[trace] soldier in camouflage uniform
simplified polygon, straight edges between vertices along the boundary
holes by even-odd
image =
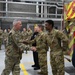
[[[27,30],[27,39],[30,40],[32,35],[32,31],[29,27]]]
[[[29,40],[30,40],[32,35],[32,30],[29,28],[28,27],[26,34],[27,32],[26,39]],[[25,45],[26,47],[25,46],[26,54],[29,49],[30,45]]]
[[[28,39],[28,37],[27,33],[26,28],[23,28],[23,30],[21,34],[22,34],[22,39],[24,40]],[[27,53],[27,52],[29,49],[29,45],[25,45],[26,55]]]
[[[22,25],[20,20],[14,20],[13,23],[13,27],[9,34],[8,39],[8,45],[6,49],[6,53],[4,54],[6,54],[5,61],[5,68],[2,73],[1,75],[9,75],[10,73],[11,71],[12,73],[12,75],[20,75],[20,66],[19,68],[20,61],[22,57],[22,55],[23,45],[20,43],[19,42],[21,38],[21,36],[20,31],[19,31]]]
[[[1,49],[2,41],[3,35],[2,37],[3,33],[3,31],[0,26],[0,51]]]
[[[3,33],[3,42],[5,46],[5,48],[6,48],[8,37],[8,33],[6,29],[5,29]]]
[[[26,28],[23,28],[22,35],[22,39],[26,40],[27,38],[27,33]]]
[[[68,40],[67,36],[60,31],[55,29],[54,28],[54,22],[51,20],[47,20],[45,23],[46,30],[48,31],[48,36],[46,36],[46,38],[47,42],[50,47],[50,54],[51,62],[50,60],[51,64],[52,70],[53,75],[64,75],[64,58],[63,51],[67,51],[68,47]],[[62,44],[61,45],[61,43],[62,43]]]
[[[38,25],[38,30],[37,28],[38,34],[35,39],[29,42],[30,43],[34,43],[36,40],[36,47],[34,46],[31,47],[31,50],[36,51],[37,49],[38,54],[40,67],[41,71],[40,74],[47,75],[48,75],[47,68],[47,53],[48,47],[46,41],[44,40],[45,38],[45,33],[41,30],[43,30],[43,26],[42,25]],[[26,41],[23,42],[26,43]]]

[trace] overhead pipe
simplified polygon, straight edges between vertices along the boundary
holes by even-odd
[[[45,6],[54,6],[59,9],[63,9],[63,7],[59,7],[55,5],[45,4],[42,5],[42,4],[30,3],[19,2],[15,2],[7,1],[9,2],[4,1],[0,1],[0,3],[6,3],[10,4],[8,3],[13,4],[18,4],[29,5],[34,5]]]

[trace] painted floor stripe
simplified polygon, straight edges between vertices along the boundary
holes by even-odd
[[[25,68],[23,64],[20,64],[20,66],[24,74],[24,75],[28,75],[28,73]]]

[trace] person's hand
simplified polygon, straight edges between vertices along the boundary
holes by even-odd
[[[32,52],[33,51],[36,51],[36,47],[31,47]]]

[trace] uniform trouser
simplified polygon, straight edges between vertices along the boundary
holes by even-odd
[[[33,51],[33,56],[34,62],[36,66],[36,67],[40,67],[39,64],[38,52],[37,51]]]
[[[47,64],[47,52],[45,52],[39,51],[38,54],[40,67],[41,71],[43,74],[44,75],[48,75]]]
[[[1,75],[9,75],[10,73],[11,71],[12,73],[12,75],[20,75],[20,69],[19,65],[20,61],[19,58],[15,58],[7,57],[6,55],[5,60],[5,68],[2,73]]]
[[[63,54],[60,54],[56,55],[55,53],[50,53],[51,58],[50,56],[51,60],[50,59],[51,63],[52,71],[53,75],[64,75],[64,58]]]

